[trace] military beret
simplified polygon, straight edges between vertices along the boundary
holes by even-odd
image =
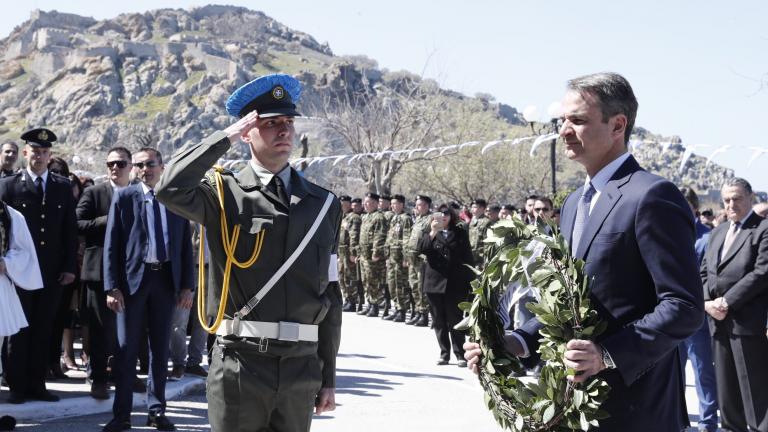
[[[358,204],[362,203],[362,199],[360,198],[354,198],[350,201],[353,203],[358,203]]]
[[[478,198],[479,199],[474,199],[472,202],[472,204],[482,207],[487,207],[487,203],[486,200]]]
[[[405,203],[405,199],[406,200],[404,196],[399,194],[395,194],[392,199],[393,199],[399,202],[404,203]]]
[[[507,204],[503,206],[503,210],[504,209],[510,212],[516,212],[517,210],[515,206],[508,204]]]
[[[433,203],[432,202],[432,200],[429,196],[423,195],[416,195],[415,200],[416,201],[420,200],[424,201],[429,204]]]
[[[379,195],[375,193],[369,192],[370,193],[366,193],[365,197],[368,198],[374,199],[375,200],[379,200],[380,198],[380,196]]]
[[[56,141],[57,139],[56,135],[51,131],[47,129],[43,128],[37,128],[26,131],[22,134],[20,138],[30,145],[36,147],[43,147],[48,148],[52,146],[52,143]]]
[[[388,201],[389,201],[393,198],[391,196],[387,195],[381,195],[380,198],[381,199]]]
[[[302,87],[299,81],[287,74],[273,74],[260,77],[242,86],[233,92],[226,102],[226,110],[230,115],[241,118],[255,110],[260,118],[283,116],[301,116],[296,110],[296,104],[300,98]]]
[[[498,204],[492,204],[487,208],[492,211],[498,212],[500,211],[502,207]]]
[[[352,198],[350,196],[346,195],[341,195],[339,198],[340,201],[343,202],[351,202],[352,200]]]

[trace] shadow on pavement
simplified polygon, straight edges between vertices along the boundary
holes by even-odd
[[[348,354],[344,353],[340,353],[336,356],[338,357],[351,358],[356,358],[377,359],[381,359],[385,358],[384,356],[353,353]]]

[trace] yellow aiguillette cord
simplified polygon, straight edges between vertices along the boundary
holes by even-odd
[[[205,321],[206,316],[205,303],[205,268],[204,264],[205,238],[205,227],[200,224],[199,267],[198,284],[199,288],[197,298],[198,318],[203,329],[211,334],[215,334],[223,319],[229,290],[230,278],[232,263],[241,268],[249,267],[255,263],[259,256],[263,243],[265,231],[261,229],[257,234],[253,254],[247,262],[239,262],[235,257],[235,250],[240,231],[240,225],[235,225],[231,234],[231,239],[225,212],[223,182],[221,175],[222,167],[214,166],[215,183],[218,194],[221,213],[220,220],[223,246],[227,259],[223,275],[222,291],[215,322],[209,327]]]

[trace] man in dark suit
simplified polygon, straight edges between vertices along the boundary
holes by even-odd
[[[188,221],[169,211],[155,199],[154,188],[163,170],[162,155],[156,149],[144,148],[133,155],[133,164],[139,182],[117,192],[111,204],[104,246],[104,289],[107,293],[107,306],[117,314],[118,351],[113,369],[116,385],[112,420],[104,427],[104,431],[111,432],[130,429],[130,419],[132,404],[132,384],[135,379],[135,368],[143,324],[147,322],[151,360],[147,390],[149,416],[146,424],[160,430],[176,430],[165,414],[166,403],[165,396],[171,319],[176,305],[189,308],[192,303],[193,271],[191,233]]]
[[[688,424],[684,395],[684,380],[678,356],[678,345],[701,326],[703,318],[702,290],[694,250],[694,225],[688,205],[675,185],[643,170],[626,150],[636,114],[637,102],[629,83],[619,74],[601,73],[570,80],[563,102],[563,124],[560,131],[567,156],[584,166],[588,175],[584,187],[569,195],[562,209],[562,231],[568,240],[575,256],[586,261],[585,274],[591,281],[591,303],[608,325],[607,331],[594,341],[570,340],[567,345],[563,364],[579,372],[568,380],[582,382],[597,374],[612,387],[603,407],[611,417],[600,421],[600,431],[660,431],[679,432]],[[535,357],[541,324],[533,318],[508,337],[508,349],[518,355]],[[474,370],[479,354],[475,345],[467,356]]]
[[[29,325],[10,338],[7,377],[10,390],[9,403],[23,403],[27,398],[46,401],[58,401],[59,397],[46,390],[45,379],[48,368],[49,349],[54,320],[61,296],[62,286],[71,284],[75,277],[77,241],[77,230],[75,214],[75,204],[69,180],[48,171],[47,166],[52,154],[51,147],[56,138],[52,131],[40,128],[25,132],[21,137],[26,143],[23,153],[27,163],[27,168],[0,180],[0,199],[23,214],[35,244],[44,286],[42,290],[31,291],[17,290]]]
[[[742,178],[732,178],[725,181],[721,194],[729,222],[723,223],[712,231],[701,268],[701,276],[704,283],[705,310],[710,317],[709,325],[713,340],[718,399],[721,412],[722,427],[727,430],[768,432],[768,370],[765,366],[765,360],[768,356],[768,340],[765,335],[768,306],[768,222],[752,210],[753,193],[750,184]]]
[[[89,354],[88,375],[92,382],[90,393],[95,399],[108,399],[107,372],[107,356],[114,354],[115,344],[115,315],[106,305],[106,294],[103,287],[102,278],[103,249],[109,212],[114,192],[128,186],[131,167],[131,154],[125,147],[114,147],[107,152],[108,181],[85,189],[76,209],[76,213],[79,233],[85,237],[85,248],[81,273],[81,279],[86,290],[86,306],[85,317],[88,328],[90,350]]]

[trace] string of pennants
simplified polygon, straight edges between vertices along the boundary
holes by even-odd
[[[424,158],[441,156],[469,148],[480,148],[480,154],[485,154],[490,150],[504,144],[511,146],[532,142],[529,154],[532,158],[541,144],[548,142],[559,137],[558,133],[548,133],[542,135],[500,140],[484,141],[471,141],[457,144],[433,147],[398,150],[386,150],[375,152],[346,154],[325,156],[316,156],[292,159],[289,163],[295,167],[305,164],[309,167],[316,164],[330,163],[334,166],[344,163],[349,166],[356,161],[367,159],[381,160],[385,158],[407,160],[416,157]],[[638,140],[630,139],[629,144],[630,151],[645,144],[659,144],[662,148],[662,153],[666,152],[674,143],[672,141]],[[686,164],[695,151],[711,147],[707,145],[683,145],[685,149],[678,168],[681,173]],[[745,148],[753,151],[747,163],[747,168],[760,157],[768,152],[768,147],[749,146]],[[716,156],[737,147],[730,145],[723,145],[713,150],[707,157],[706,166],[713,162]],[[221,165],[227,169],[241,163],[247,163],[247,159],[223,160]]]

